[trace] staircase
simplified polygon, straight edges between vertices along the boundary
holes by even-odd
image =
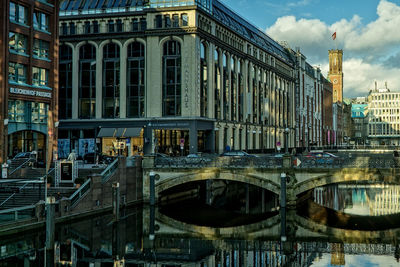
[[[7,200],[4,204],[0,206],[0,210],[16,208],[24,206],[33,205],[40,201],[40,200],[44,200],[45,194],[45,188],[43,183],[36,183],[32,184],[28,184],[24,187],[14,194],[10,192],[11,193],[4,193],[0,194],[0,204],[12,195],[14,196]],[[73,188],[48,188],[47,196],[54,196],[58,200],[63,197],[69,197],[77,189]],[[16,189],[21,188],[24,184],[19,183],[18,186],[14,182],[14,184],[3,185],[3,187]]]

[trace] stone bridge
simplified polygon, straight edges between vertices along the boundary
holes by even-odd
[[[150,181],[149,177],[151,172],[155,174],[155,199],[157,200],[161,192],[176,186],[186,183],[204,180],[224,180],[240,182],[256,186],[270,191],[278,195],[281,193],[281,177],[283,172],[286,176],[287,196],[288,205],[295,205],[298,196],[314,188],[334,183],[351,182],[375,182],[400,183],[400,169],[387,161],[379,159],[379,162],[363,159],[359,159],[352,166],[345,162],[335,165],[333,161],[331,166],[327,164],[315,165],[314,161],[312,165],[303,164],[300,168],[292,165],[293,159],[289,156],[284,158],[274,159],[264,159],[256,158],[253,160],[246,159],[244,162],[239,159],[229,159],[223,162],[218,159],[213,162],[203,162],[199,160],[196,164],[185,164],[178,162],[172,158],[167,164],[160,162],[151,157],[145,157],[143,161],[143,192],[145,201],[150,200]]]

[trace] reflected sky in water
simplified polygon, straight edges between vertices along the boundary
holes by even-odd
[[[346,255],[344,264],[340,264],[339,266],[356,267],[372,267],[376,266],[389,267],[396,266],[396,267],[400,266],[400,264],[397,260],[392,257],[388,256],[362,255]],[[314,267],[318,267],[337,266],[336,264],[332,264],[331,259],[331,254],[322,254],[322,256],[314,260],[310,266]]]
[[[360,185],[335,184],[317,188],[313,190],[313,198],[316,203],[328,208],[348,214],[367,216],[379,216],[400,213],[400,185],[385,185],[381,184],[373,185]]]

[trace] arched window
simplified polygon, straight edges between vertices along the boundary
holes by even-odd
[[[103,49],[103,118],[114,118],[119,117],[120,93],[120,50],[118,45],[114,43],[110,43],[105,45]]]
[[[176,41],[170,41],[164,42],[163,51],[163,116],[177,116],[181,115],[181,50],[180,43]]]
[[[144,117],[144,109],[145,87],[145,50],[144,45],[138,42],[134,42],[129,45],[127,49],[128,60],[127,65],[127,117]]]
[[[95,109],[96,87],[96,49],[93,45],[89,44],[85,44],[80,48],[79,57],[79,118],[95,118]]]
[[[63,112],[59,112],[59,119],[72,119],[72,48],[67,45],[60,45],[59,60],[60,60],[59,67],[59,110]]]
[[[200,100],[200,116],[202,117],[206,117],[207,115],[207,98],[208,84],[207,57],[207,49],[205,44],[201,42],[200,49]]]

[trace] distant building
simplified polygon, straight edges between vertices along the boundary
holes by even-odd
[[[51,160],[53,148],[56,144],[56,132],[55,125],[57,121],[58,81],[58,1],[52,0],[2,0],[0,4],[1,15],[0,20],[2,29],[0,47],[0,126],[0,162],[4,162],[9,158],[14,156],[19,152],[37,151],[38,159],[43,161],[46,159]]]
[[[328,147],[333,145],[334,143],[333,120],[333,106],[332,108],[333,100],[333,93],[332,95],[333,88],[332,83],[328,80],[324,78],[322,78],[322,82],[323,90],[322,89],[323,100],[322,115],[323,127],[322,132],[323,130],[322,136],[323,142],[322,140],[322,145]]]
[[[351,136],[351,140],[354,141],[355,146],[356,145],[362,145],[366,144],[366,141],[368,137],[368,108],[367,99],[364,97],[357,97],[356,99],[352,99],[351,108],[351,116],[353,123],[353,135]]]
[[[375,89],[370,91],[368,98],[368,137],[372,145],[400,145],[400,92],[391,92],[387,87],[383,89],[378,89],[375,85]]]

